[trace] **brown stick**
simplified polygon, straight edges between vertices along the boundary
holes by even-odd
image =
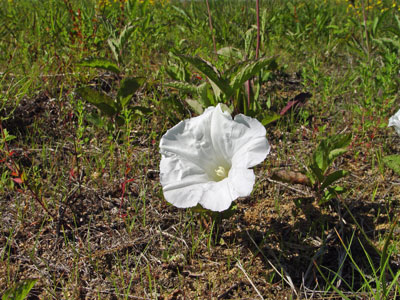
[[[287,170],[279,170],[274,172],[271,178],[278,181],[294,184],[300,184],[308,186],[312,186],[310,179],[304,174],[300,172],[296,172]]]

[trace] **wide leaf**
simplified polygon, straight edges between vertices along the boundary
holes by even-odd
[[[199,114],[199,115],[203,113],[204,111],[202,104],[197,100],[187,98],[185,101],[195,113]]]
[[[352,138],[352,134],[343,134],[341,135],[337,135],[329,138],[328,141],[329,152],[328,155],[329,164],[333,162],[334,159],[343,154],[347,151],[347,148],[350,143]]]
[[[2,300],[21,300],[25,299],[37,281],[37,279],[27,279],[16,284],[16,285],[5,291],[2,297]]]
[[[263,126],[264,125],[265,126],[275,121],[280,119],[281,117],[282,116],[276,113],[272,112],[271,113],[267,113],[263,115],[263,118],[261,122]]]
[[[104,58],[103,58],[91,57],[93,58],[89,58],[82,60],[78,65],[83,66],[95,68],[102,69],[113,72],[118,74],[120,73],[120,69],[118,67],[115,63]]]
[[[185,92],[193,94],[197,94],[198,92],[198,88],[196,85],[185,82],[179,81],[171,81],[173,82],[166,83],[165,86],[174,88],[179,90]]]
[[[121,107],[125,107],[128,102],[136,91],[142,86],[145,81],[145,79],[141,77],[136,77],[138,78],[132,77],[127,77],[122,80],[118,92],[117,97],[121,106]]]
[[[227,95],[231,95],[232,91],[232,90],[229,85],[226,81],[219,73],[215,67],[209,62],[202,59],[198,57],[194,57],[186,55],[177,55],[178,57],[194,66],[196,69],[202,73],[219,88],[220,88],[223,93]]]
[[[345,170],[338,170],[328,175],[323,182],[321,186],[321,190],[322,190],[329,186],[336,181],[348,175],[349,172]]]
[[[99,108],[101,112],[111,117],[118,113],[119,109],[117,105],[113,99],[105,94],[101,92],[95,90],[89,87],[83,87],[76,90],[76,92],[85,100]]]
[[[400,155],[391,155],[383,158],[383,160],[384,164],[394,171],[397,175],[400,175]]]
[[[261,59],[249,61],[240,68],[235,75],[232,76],[230,81],[230,85],[233,91],[236,90],[242,86],[246,81],[250,79],[257,74],[263,69],[267,67],[270,69],[276,68],[276,65],[275,58],[259,58]]]

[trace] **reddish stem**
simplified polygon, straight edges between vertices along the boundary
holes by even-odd
[[[212,37],[213,43],[213,45],[215,57],[217,57],[217,53],[216,46],[215,37],[213,31],[212,19],[211,14],[209,3],[209,2],[210,1],[206,0],[207,9],[208,11],[209,25]]]
[[[259,8],[260,10],[259,4],[259,0],[256,0],[256,9],[257,27],[257,37],[256,54],[256,58],[257,60],[259,56],[260,40],[260,23]]]
[[[45,206],[42,200],[38,195],[24,179],[22,182],[28,189],[33,196],[34,198],[42,207],[47,213],[49,215],[54,219],[56,218],[49,212],[49,211]],[[22,173],[19,167],[12,157],[12,155],[8,156],[11,161],[12,165],[14,165],[14,169],[16,172],[18,176],[18,178],[22,179],[23,171]],[[1,120],[0,122],[0,131],[3,138],[6,151],[8,153],[10,152],[9,149],[7,141],[5,139],[5,134],[2,125]]]

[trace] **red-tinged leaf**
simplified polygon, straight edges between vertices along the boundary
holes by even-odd
[[[19,174],[17,172],[13,171],[12,170],[11,175],[15,177],[19,177]]]
[[[17,178],[12,178],[13,181],[19,184],[22,184],[23,182],[23,180],[19,177]]]
[[[69,172],[70,178],[71,179],[76,179],[76,175],[73,168],[71,168]]]
[[[8,155],[9,156],[11,157],[12,156],[15,154],[15,151],[13,150],[9,152]]]
[[[308,99],[312,97],[312,94],[307,92],[301,92],[300,94],[296,95],[293,99],[289,101],[285,107],[281,110],[280,115],[283,116],[286,112],[292,108],[293,108],[298,105],[303,105]]]
[[[127,165],[127,167],[125,171],[125,174],[127,174],[131,171],[131,167]]]
[[[296,100],[292,101],[289,101],[285,107],[281,110],[280,115],[282,116],[289,110],[296,105],[299,101],[300,100]]]
[[[124,182],[127,183],[134,181],[133,177],[132,179],[129,179]]]

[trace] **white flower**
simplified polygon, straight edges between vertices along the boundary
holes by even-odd
[[[400,109],[396,114],[391,117],[390,116],[388,127],[389,127],[393,126],[395,129],[398,135],[400,135]]]
[[[242,114],[236,115],[234,121],[228,112],[223,112],[219,103],[216,107],[208,107],[202,115],[182,121],[165,133],[160,142],[160,152],[162,156],[160,167],[160,180],[166,200],[179,208],[193,207],[200,203],[204,208],[214,211],[222,211],[229,208],[233,200],[239,197],[249,196],[255,182],[255,176],[253,170],[249,169],[263,161],[270,151],[270,146],[266,138],[266,131],[263,125],[255,119]]]

